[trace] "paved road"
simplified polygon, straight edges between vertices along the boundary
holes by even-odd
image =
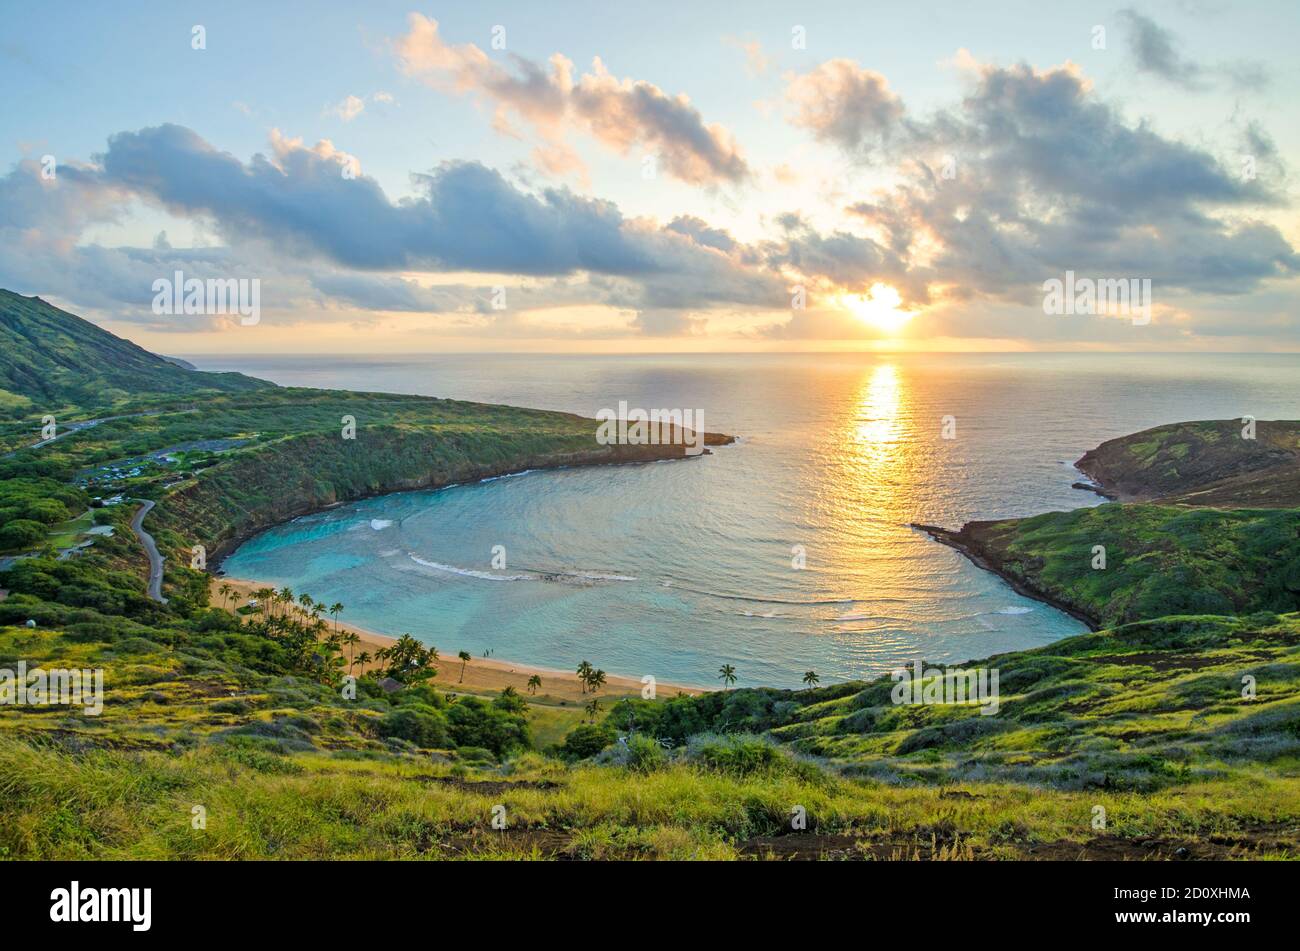
[[[143,501],[132,521],[132,529],[145,549],[150,561],[150,572],[148,592],[150,598],[160,603],[167,603],[161,592],[164,559],[160,554],[152,536],[144,530],[142,524],[145,517],[155,504],[153,501]]]

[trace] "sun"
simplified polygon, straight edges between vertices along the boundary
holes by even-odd
[[[900,309],[901,297],[898,291],[890,285],[878,282],[872,285],[867,294],[843,294],[839,300],[848,310],[865,323],[887,333],[894,334],[901,330],[913,317],[914,313]]]

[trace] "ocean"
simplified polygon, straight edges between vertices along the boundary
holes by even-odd
[[[705,429],[739,435],[738,443],[690,461],[536,472],[436,491],[402,493],[352,503],[271,529],[241,546],[222,565],[231,576],[258,579],[346,606],[343,619],[383,634],[409,633],[447,655],[461,651],[569,671],[584,659],[608,671],[689,685],[716,686],[719,665],[734,665],[740,686],[798,686],[804,671],[816,670],[823,684],[877,675],[913,661],[956,662],[1039,645],[1086,630],[1073,617],[1013,592],[1004,582],[908,526],[914,522],[944,525],[1101,504],[1099,496],[1075,488],[1074,460],[1101,441],[1162,423],[1203,418],[1295,418],[1300,411],[1300,355],[1036,354],[954,355],[787,354],[624,356],[511,355],[190,357],[200,369],[236,370],[289,385],[410,393],[569,411],[590,417],[617,406],[702,411]]]

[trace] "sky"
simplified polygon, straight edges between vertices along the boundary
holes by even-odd
[[[0,13],[0,287],[40,296],[156,351],[180,355],[264,353],[1170,350],[1300,351],[1300,224],[1291,169],[1300,155],[1299,3],[1174,0],[1132,6],[1083,2],[554,3],[7,3]],[[166,312],[160,289],[179,281],[241,281],[257,291],[256,314]],[[1130,286],[1144,306],[1048,307],[1052,281]]]

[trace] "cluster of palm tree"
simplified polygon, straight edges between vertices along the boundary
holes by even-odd
[[[382,663],[385,675],[404,683],[415,683],[436,676],[435,664],[440,659],[437,647],[426,647],[418,642],[409,634],[404,634],[391,646],[379,649],[373,659]]]
[[[356,633],[339,631],[337,618],[344,606],[338,603],[327,607],[324,602],[317,602],[305,593],[296,597],[293,591],[287,587],[277,590],[266,586],[252,593],[259,603],[260,615],[250,623],[250,628],[276,640],[286,647],[293,667],[308,672],[323,682],[333,684],[339,681],[344,666],[351,672],[357,660],[368,659],[364,651],[359,659],[355,655],[355,646],[360,640]],[[224,583],[218,589],[224,604],[238,594],[232,586]],[[322,616],[326,611],[335,617],[335,624],[332,630]],[[348,656],[344,656],[344,648],[349,648]]]
[[[607,683],[607,676],[604,671],[593,667],[588,661],[584,660],[576,669],[576,673],[582,683],[582,693],[596,692]]]
[[[415,661],[417,668],[431,662],[405,645],[395,655],[381,650],[373,656],[367,651],[356,652],[356,646],[362,641],[356,632],[339,630],[339,618],[345,606],[337,601],[328,605],[323,601],[318,602],[306,593],[297,595],[287,586],[277,590],[272,587],[263,587],[252,592],[262,616],[252,627],[290,645],[295,657],[309,667],[325,670],[329,682],[337,678],[338,669],[345,665],[350,676],[359,664],[363,670],[370,663],[395,657],[407,662]],[[232,610],[241,593],[232,585],[224,581],[218,588],[223,607]],[[323,617],[327,613],[333,620],[333,630],[329,629]],[[431,653],[436,661],[436,650]]]

